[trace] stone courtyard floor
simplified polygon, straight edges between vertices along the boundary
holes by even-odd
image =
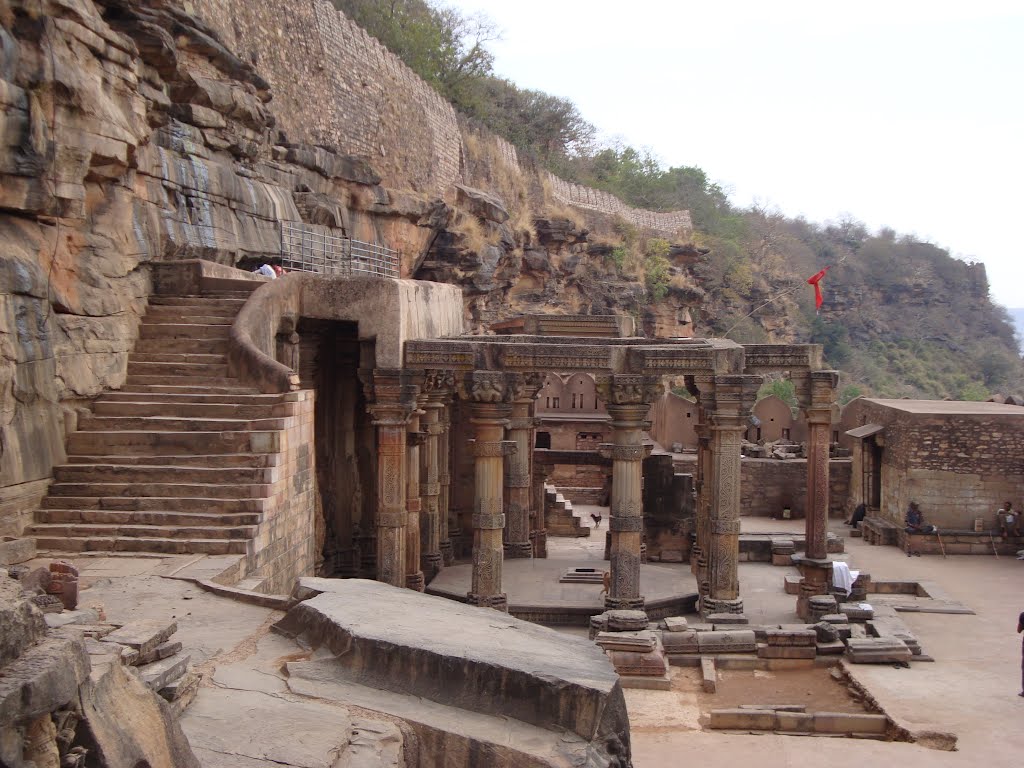
[[[699,693],[699,683],[692,670],[674,669],[672,691],[626,691],[632,726],[633,755],[635,768],[661,768],[692,760],[707,768],[745,763],[766,768],[824,763],[835,767],[876,765],[993,767],[1019,765],[1024,751],[1024,698],[1016,696],[1020,688],[1020,637],[1015,633],[1017,616],[1024,608],[1024,562],[1004,557],[961,556],[908,558],[895,547],[869,547],[860,539],[846,539],[847,561],[878,579],[932,581],[976,615],[901,613],[935,663],[916,663],[907,668],[858,664],[857,675],[892,718],[908,729],[953,732],[958,738],[957,752],[941,752],[913,744],[839,738],[733,735],[701,730],[700,714],[713,696]],[[299,649],[267,631],[281,613],[210,594],[189,582],[168,575],[208,577],[226,564],[215,557],[70,556],[82,571],[81,607],[101,605],[110,621],[176,618],[183,647],[207,679],[181,722],[205,768],[252,768],[318,765],[311,757],[332,738],[321,728],[326,721],[344,729],[344,716],[328,703],[299,699],[283,691],[278,672],[281,660]],[[755,623],[792,622],[795,597],[783,593],[783,578],[790,569],[743,563],[739,574],[748,617]],[[602,561],[605,520],[600,533],[586,539],[551,539],[550,554],[554,569]],[[762,673],[754,703],[763,703],[764,689],[797,693],[801,684],[821,695],[828,685],[801,678],[774,681]],[[800,521],[744,520],[744,532],[800,532]],[[693,585],[688,566],[658,566],[675,572],[687,591]],[[832,530],[844,536],[849,530],[839,522]]]

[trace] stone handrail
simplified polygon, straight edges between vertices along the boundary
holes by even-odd
[[[300,314],[303,275],[287,275],[262,286],[252,294],[236,317],[229,334],[228,367],[229,375],[238,377],[245,383],[256,387],[265,394],[282,393],[299,390],[299,374],[276,359],[277,336],[287,320],[293,329]]]

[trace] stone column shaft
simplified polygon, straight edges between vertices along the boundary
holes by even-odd
[[[472,403],[470,408],[473,415],[470,420],[475,429],[475,440],[473,445],[475,490],[473,522],[474,534],[472,584],[468,597],[471,604],[507,611],[507,595],[502,591],[503,535],[505,516],[503,512],[504,469],[504,457],[512,445],[504,441],[504,432],[511,406],[500,403]]]
[[[422,508],[421,517],[421,565],[426,582],[432,580],[443,567],[443,559],[441,551],[439,509],[440,485],[438,478],[439,453],[438,448],[441,436],[440,413],[445,405],[436,398],[430,398],[424,409],[425,413],[421,420],[426,443],[420,448],[420,487]]]
[[[743,424],[727,425],[715,425],[711,427],[710,461],[713,508],[711,513],[708,561],[709,604],[716,610],[726,603],[741,610],[741,604],[735,605],[739,600],[738,564],[739,560],[741,448],[742,435],[745,428]]]
[[[406,506],[408,514],[406,528],[406,586],[417,591],[425,591],[425,581],[421,565],[421,514],[422,504],[420,494],[420,447],[425,439],[419,429],[420,415],[423,411],[413,411],[408,425],[407,446],[407,491]]]
[[[547,536],[546,525],[546,507],[545,484],[549,467],[545,464],[536,461],[536,456],[533,465],[533,514],[531,536],[533,542],[535,558],[547,558],[546,540]]]
[[[447,567],[453,564],[454,559],[449,527],[451,478],[450,473],[451,443],[450,439],[451,429],[451,405],[449,400],[441,412],[439,424],[441,428],[438,444],[438,477],[440,488],[438,516],[439,520],[439,535],[443,566]]]
[[[609,529],[611,533],[610,553],[611,585],[605,603],[606,609],[644,609],[644,599],[640,592],[641,547],[643,534],[642,461],[644,455],[642,425],[649,407],[645,404],[610,405],[606,407],[611,417],[613,444],[612,451],[613,469]]]
[[[405,530],[408,513],[406,508],[404,467],[406,462],[406,426],[404,422],[396,424],[377,421],[378,449],[378,502],[376,520],[376,558],[377,580],[399,587],[406,586],[406,537]]]
[[[509,558],[533,558],[533,545],[530,540],[531,481],[531,471],[534,431],[534,420],[531,414],[535,397],[542,382],[538,375],[529,375],[519,396],[513,402],[508,434],[509,441],[515,443],[515,451],[509,458],[506,476],[506,492],[507,540],[505,544],[505,556]]]

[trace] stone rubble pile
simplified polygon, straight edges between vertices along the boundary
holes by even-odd
[[[158,655],[174,628],[159,641],[133,647],[101,642],[103,638],[125,629],[104,622],[101,609],[90,608],[66,610],[57,595],[46,592],[55,580],[61,584],[60,596],[73,605],[77,597],[77,570],[70,564],[59,560],[54,568],[0,570],[0,765],[12,768],[115,768],[142,765],[200,768],[172,712],[145,684],[124,670],[129,659],[135,662]],[[148,681],[167,687],[167,681],[155,678],[150,671]],[[37,601],[52,611],[44,614],[37,606]],[[148,680],[143,666],[140,677]]]

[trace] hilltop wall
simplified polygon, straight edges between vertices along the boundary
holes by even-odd
[[[291,141],[330,145],[343,153],[366,156],[381,175],[385,185],[442,195],[456,182],[473,183],[466,178],[462,136],[454,108],[392,53],[325,0],[296,0],[284,6],[276,0],[182,0],[183,7],[214,29],[232,52],[249,63],[270,83],[275,97],[271,105],[279,127]],[[555,201],[602,214],[622,218],[637,227],[669,235],[693,229],[689,211],[658,213],[632,208],[610,194],[572,183],[543,171],[543,176]],[[513,145],[492,136],[509,171],[523,172]]]

